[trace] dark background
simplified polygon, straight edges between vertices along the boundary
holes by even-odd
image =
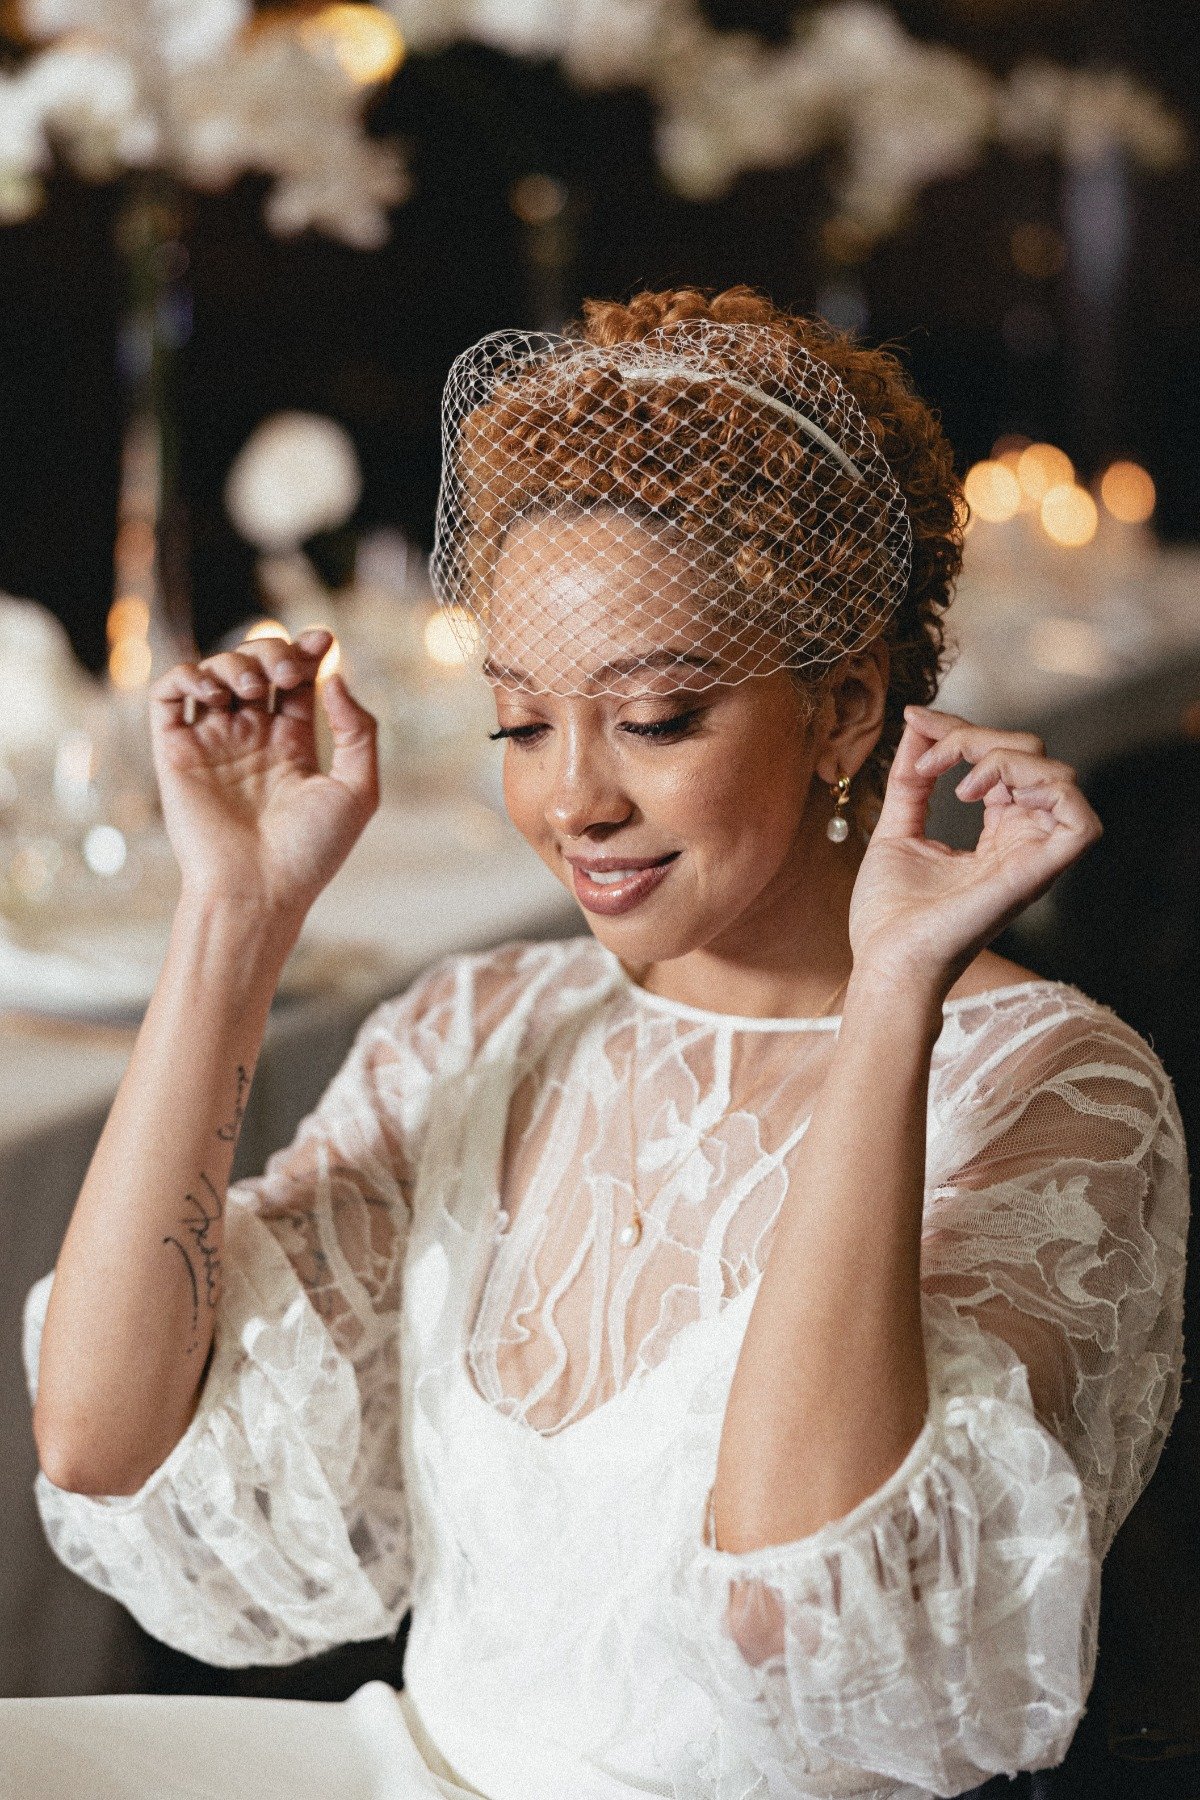
[[[1133,171],[1133,249],[1102,368],[1066,272],[1038,278],[1020,272],[1010,250],[1015,225],[1061,222],[1064,173],[1052,160],[991,152],[973,173],[926,189],[905,226],[847,272],[821,250],[834,158],[746,176],[720,201],[695,205],[672,194],[655,167],[652,105],[641,93],[581,93],[546,66],[465,44],[408,60],[372,109],[371,129],[406,143],[414,185],[384,250],[365,255],[314,236],[274,239],[261,222],[262,182],[190,199],[185,231],[195,323],[182,358],[179,405],[197,637],[204,648],[254,609],[251,556],[223,515],[220,490],[231,459],[260,418],[285,406],[325,412],[350,427],[365,467],[366,489],[357,524],[395,524],[428,548],[437,475],[439,392],[452,355],[487,330],[572,312],[585,295],[624,297],[644,285],[754,283],[782,303],[812,309],[848,278],[867,301],[863,336],[900,347],[921,389],[940,409],[964,467],[1012,429],[1061,442],[1087,475],[1114,453],[1145,461],[1160,486],[1159,528],[1167,538],[1200,536],[1197,490],[1200,295],[1193,252],[1199,218],[1194,164],[1164,176]],[[82,658],[99,668],[112,587],[111,552],[122,403],[115,350],[123,297],[111,240],[117,195],[61,172],[52,179],[46,207],[29,223],[0,229],[0,590],[40,600],[65,620]],[[1124,0],[931,0],[896,7],[909,29],[967,50],[1001,73],[1030,55],[1134,69],[1196,122],[1200,50],[1193,6]],[[537,170],[568,185],[565,265],[548,286],[508,200],[513,180]],[[713,23],[779,33],[797,9],[769,0],[708,5]]]

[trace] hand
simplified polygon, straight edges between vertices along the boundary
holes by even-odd
[[[1100,821],[1077,788],[1074,769],[1047,757],[1041,740],[1031,735],[975,726],[953,715],[919,707],[905,708],[906,727],[890,772],[882,812],[859,871],[851,901],[850,932],[856,970],[863,966],[906,981],[930,981],[941,997],[986,944],[1102,835]],[[960,799],[984,802],[983,829],[973,852],[955,851],[925,836],[926,811],[935,780],[962,759],[973,765],[955,789]]]
[[[315,675],[334,637],[326,628],[312,628],[292,644],[275,636],[253,640],[232,651],[171,669],[151,690],[151,733],[166,828],[182,872],[185,893],[248,905],[299,924],[313,901],[341,865],[378,804],[378,776],[374,718],[352,698],[339,673],[322,682],[322,700],[335,745],[329,775],[320,773],[315,742]],[[277,710],[268,710],[273,686]]]

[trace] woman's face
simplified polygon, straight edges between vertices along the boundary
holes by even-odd
[[[499,729],[506,743],[504,781],[507,810],[519,830],[579,901],[597,938],[629,965],[647,965],[703,948],[733,947],[803,875],[815,832],[806,808],[818,754],[807,708],[785,670],[713,686],[729,648],[710,642],[689,595],[688,564],[644,527],[614,512],[543,516],[521,522],[510,532],[496,568],[486,670],[494,688]],[[561,698],[539,691],[545,685],[591,688],[577,697]]]

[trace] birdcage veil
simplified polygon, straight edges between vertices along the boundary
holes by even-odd
[[[626,690],[630,674],[677,660],[695,689],[779,670],[819,670],[865,647],[882,630],[907,588],[912,533],[902,496],[858,403],[829,366],[770,326],[692,320],[659,328],[643,339],[603,346],[570,336],[514,332],[491,333],[458,357],[450,371],[443,402],[443,470],[430,575],[463,647],[505,680],[558,696]]]

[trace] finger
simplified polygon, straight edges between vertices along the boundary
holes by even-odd
[[[230,694],[223,684],[193,664],[184,663],[175,666],[150,687],[149,696],[153,708],[157,710],[162,724],[193,723],[200,706],[223,706],[228,704]]]
[[[321,696],[334,744],[329,774],[361,801],[373,807],[378,798],[377,722],[374,716],[357,702],[350,693],[340,673],[335,673],[322,683]]]
[[[906,725],[889,772],[880,815],[873,835],[878,838],[924,838],[928,806],[936,777],[923,771],[919,764],[930,742],[922,726],[909,720]]]
[[[939,730],[933,743],[924,751],[920,760],[921,770],[940,776],[961,761],[977,762],[990,748],[1003,746],[1037,756],[1045,755],[1044,742],[1033,733],[1001,731],[954,719],[945,730]],[[915,721],[922,730],[927,730],[925,718]]]
[[[241,651],[225,651],[203,659],[199,666],[202,671],[224,685],[228,692],[248,701],[265,696],[269,681],[260,657]]]
[[[955,794],[966,802],[981,800],[996,781],[1002,782],[1011,790],[1057,790],[1075,783],[1077,773],[1069,765],[1026,751],[1005,746],[992,746],[956,784]]]

